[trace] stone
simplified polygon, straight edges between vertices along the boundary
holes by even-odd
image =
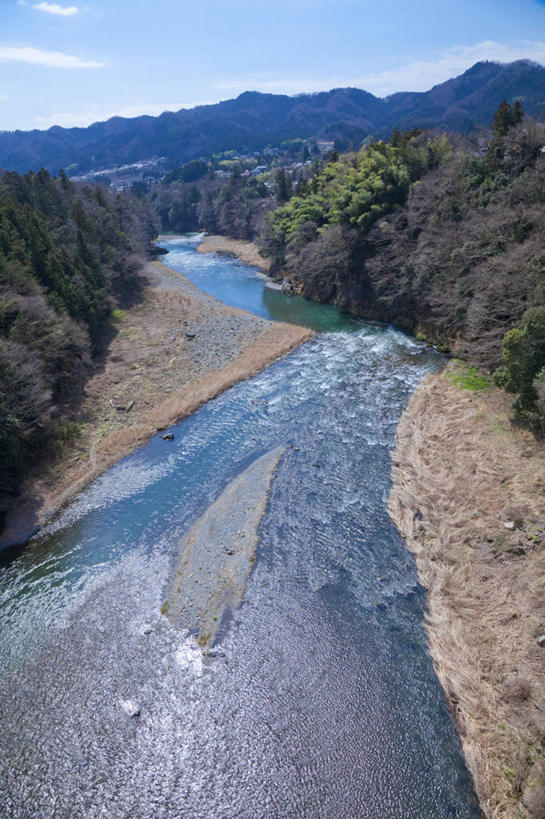
[[[214,658],[220,658],[225,657],[225,651],[221,649],[217,648],[203,648],[202,653],[203,657]]]
[[[545,647],[545,634],[541,634],[537,639],[538,645],[541,647]]]
[[[125,714],[130,717],[133,718],[140,716],[141,711],[139,705],[133,701],[129,699],[122,699],[120,702],[121,707]]]
[[[281,284],[281,292],[285,294],[293,294],[294,290],[293,283],[289,277],[285,277]]]
[[[148,623],[143,623],[140,629],[140,633],[144,635],[148,635],[154,632],[152,631],[154,630],[152,625]]]
[[[174,434],[172,433],[166,433],[166,434],[161,436],[162,440],[166,440],[165,441],[174,439]]]
[[[190,332],[186,332],[185,334],[187,339],[190,340],[194,339],[195,337],[195,333]]]
[[[510,530],[514,530],[515,528],[515,523],[512,521],[508,521],[503,524],[505,529]]]

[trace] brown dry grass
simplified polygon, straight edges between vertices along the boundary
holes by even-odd
[[[143,302],[123,314],[117,325],[119,331],[110,344],[107,355],[86,385],[84,402],[68,416],[79,424],[80,433],[76,442],[55,461],[49,463],[27,483],[20,501],[10,514],[3,538],[5,542],[22,540],[34,526],[41,525],[87,484],[119,459],[144,443],[160,429],[175,423],[237,382],[251,376],[312,337],[313,331],[292,325],[269,322],[225,305],[200,291],[184,278],[159,263],[153,263],[148,272],[158,286],[146,288]],[[129,412],[117,411],[115,405],[127,406],[131,400],[135,403]],[[186,330],[196,330],[196,338],[190,342],[186,337]],[[176,289],[169,289],[173,276]]]
[[[233,239],[218,235],[210,235],[205,237],[198,247],[198,251],[204,253],[224,253],[235,256],[244,262],[253,266],[257,267],[266,272],[270,269],[270,260],[266,259],[260,255],[257,245],[251,242]]]
[[[420,579],[428,594],[427,632],[434,664],[450,705],[482,807],[487,817],[544,817],[545,685],[544,669],[545,649],[538,646],[537,636],[545,632],[545,451],[530,435],[510,424],[510,398],[497,388],[475,393],[453,386],[444,375],[428,376],[413,395],[398,429],[393,471],[393,486],[389,503],[390,513],[416,557]],[[508,521],[515,522],[515,530],[504,528]]]

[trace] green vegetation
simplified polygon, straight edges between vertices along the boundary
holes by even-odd
[[[474,392],[486,390],[490,387],[490,381],[478,371],[477,367],[470,367],[464,362],[458,360],[456,363],[456,369],[447,371],[446,378],[456,387]]]
[[[202,160],[194,160],[168,173],[163,180],[164,184],[169,184],[173,182],[194,182],[206,175],[208,171],[208,164]]]
[[[445,161],[451,155],[451,147],[446,137],[432,138],[419,132],[400,134],[397,130],[391,143],[378,142],[370,144],[357,153],[346,154],[340,157],[335,154],[316,173],[309,184],[293,196],[285,206],[275,211],[270,220],[269,228],[263,238],[264,249],[272,258],[277,268],[291,259],[290,267],[296,267],[301,260],[299,253],[304,246],[322,236],[324,245],[328,243],[331,228],[354,229],[360,239],[378,219],[404,206],[412,186],[427,172]],[[288,197],[277,197],[282,201]]]
[[[446,352],[454,351],[471,365],[457,384],[468,389],[484,389],[479,371],[494,374],[494,380],[517,395],[515,407],[519,419],[540,433],[545,433],[545,243],[545,126],[524,118],[521,104],[502,102],[493,120],[487,141],[480,137],[472,141],[418,132],[394,132],[389,143],[371,143],[358,152],[332,158],[301,184],[286,204],[271,213],[259,241],[278,279],[288,274],[305,297],[336,303],[343,310],[405,327]]]
[[[519,395],[514,405],[520,419],[541,433],[545,433],[545,304],[526,310],[518,327],[514,327],[505,334],[503,345],[503,363],[495,372],[496,383]]]
[[[204,230],[210,233],[221,233],[237,239],[253,239],[260,229],[265,213],[274,206],[274,201],[262,178],[253,176],[241,176],[239,163],[233,162],[233,170],[228,178],[215,177],[211,165],[205,175],[199,178],[198,182],[169,181],[171,174],[164,178],[163,183],[152,191],[151,200],[159,218],[162,232],[187,232]],[[284,186],[287,198],[287,179]]]
[[[123,315],[116,305],[133,297],[138,290],[138,271],[155,233],[155,222],[144,199],[110,196],[102,188],[73,185],[62,171],[57,180],[43,170],[23,176],[6,172],[0,179],[0,492],[0,512],[6,495],[16,491],[18,477],[28,465],[55,447],[66,447],[77,435],[77,427],[63,416],[63,407],[79,395],[103,327],[112,319],[117,320]]]

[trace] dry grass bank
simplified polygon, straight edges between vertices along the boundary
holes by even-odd
[[[449,702],[483,810],[487,817],[545,817],[545,646],[540,647],[538,639],[545,631],[545,450],[529,433],[513,427],[510,421],[511,398],[495,388],[473,392],[451,383],[458,364],[451,363],[444,374],[427,377],[413,396],[399,426],[394,459],[390,513],[416,557],[421,582],[427,590],[429,610],[426,623],[432,657]]]
[[[202,253],[223,253],[235,256],[246,263],[259,268],[265,272],[268,272],[270,268],[270,261],[261,256],[257,245],[251,242],[233,239],[227,237],[216,235],[207,235],[198,247],[197,250]]]
[[[27,483],[18,504],[10,513],[0,543],[22,542],[36,526],[40,526],[81,489],[115,462],[145,442],[159,430],[180,420],[235,383],[253,375],[313,336],[313,331],[292,325],[267,321],[244,311],[229,307],[202,292],[181,275],[157,262],[148,267],[149,283],[142,302],[117,318],[117,333],[109,345],[108,353],[86,385],[84,403],[68,415],[78,426],[79,434],[56,461],[48,464]]]

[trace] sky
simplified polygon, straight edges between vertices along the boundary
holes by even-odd
[[[154,114],[231,98],[246,90],[294,94],[347,86],[361,87],[381,97],[397,91],[422,91],[461,73],[479,60],[509,61],[527,58],[545,64],[545,0],[315,0],[73,0],[0,0],[0,130],[82,126],[117,115]]]

